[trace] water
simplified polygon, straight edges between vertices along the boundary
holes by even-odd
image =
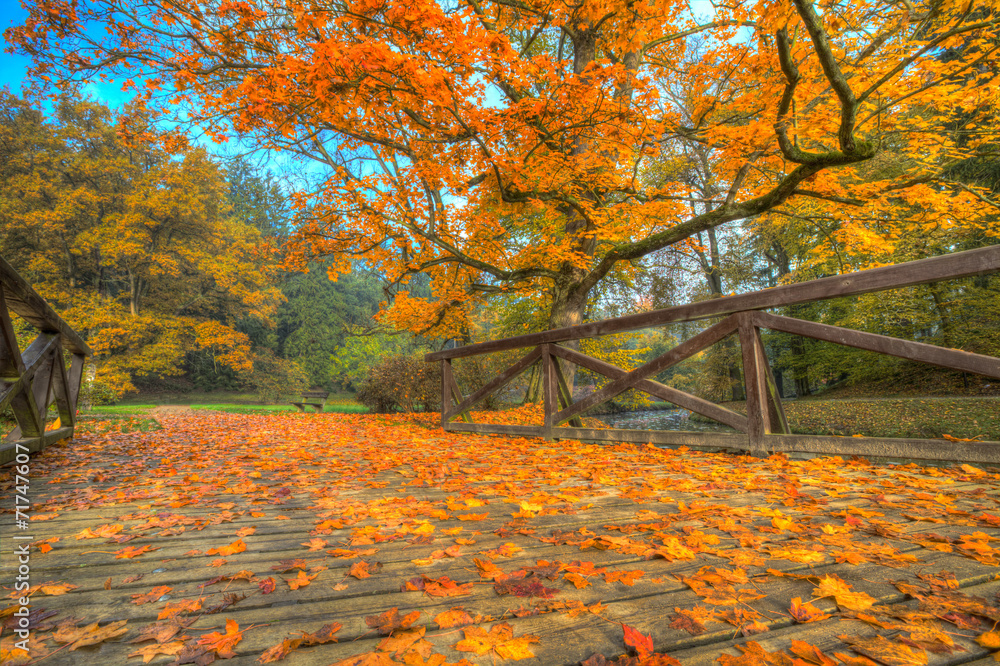
[[[690,420],[691,412],[683,409],[674,409],[670,410],[651,410],[601,415],[595,416],[612,428],[642,430],[666,430],[704,432],[736,432],[732,427],[713,421]]]

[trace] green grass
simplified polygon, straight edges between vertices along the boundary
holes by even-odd
[[[945,435],[961,439],[977,439],[981,441],[1000,441],[1000,398],[928,398],[805,400],[787,401],[783,403],[792,433],[803,434],[905,438],[941,438]],[[725,403],[726,407],[745,414],[745,404],[741,403]],[[704,418],[694,414],[695,420]]]
[[[157,407],[153,404],[135,404],[133,405],[106,405],[94,406],[91,410],[81,413],[85,414],[106,415],[119,415],[140,414]]]

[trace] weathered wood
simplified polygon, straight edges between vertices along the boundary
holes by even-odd
[[[672,366],[724,338],[736,329],[737,323],[735,316],[730,316],[680,344],[666,353],[630,372],[626,373],[603,388],[578,401],[571,406],[555,414],[554,423],[559,424],[574,416],[582,414],[593,407],[613,398],[628,389],[634,387],[637,382]]]
[[[747,444],[747,435],[739,433],[716,433],[677,431],[652,431],[625,429],[606,429],[559,427],[553,429],[553,437],[559,439],[569,439],[593,441],[626,442],[630,443],[671,445],[675,446],[706,447],[744,450]]]
[[[902,459],[932,460],[997,464],[1000,460],[1000,442],[958,442],[949,440],[821,436],[815,435],[766,435],[764,439],[764,446],[770,452],[797,452],[827,455],[855,455]]]
[[[440,397],[441,403],[440,421],[442,428],[446,426],[453,411],[453,397],[450,391],[451,386],[452,362],[450,359],[441,359],[441,392]]]
[[[555,345],[549,345],[550,357],[550,361],[552,364],[552,370],[556,378],[560,405],[560,409],[568,407],[573,403],[573,397],[559,363],[556,357],[558,356],[557,351],[558,347]],[[575,417],[569,420],[570,425],[574,427],[583,427],[582,421],[579,417]]]
[[[427,361],[476,355],[490,352],[591,337],[663,325],[675,322],[690,321],[740,312],[813,302],[835,297],[849,296],[970,276],[1000,270],[1000,245],[996,245],[942,256],[772,288],[766,290],[726,297],[644,313],[459,347],[425,355]]]
[[[79,354],[73,354],[70,369],[68,375],[69,401],[69,410],[72,417],[71,425],[75,425],[77,408],[78,404],[84,368],[86,361],[86,356]]]
[[[15,441],[11,441],[0,444],[0,466],[14,462],[17,454],[17,445],[27,448],[29,452],[34,453],[40,452],[47,446],[60,440],[73,437],[74,429],[71,425],[46,432],[39,436],[26,438]]]
[[[43,332],[54,332],[61,336],[66,347],[75,353],[90,355],[91,350],[84,340],[52,310],[48,303],[0,256],[0,282],[5,293],[7,309],[17,314]]]
[[[448,377],[448,385],[452,398],[456,404],[461,403],[463,399],[462,394],[456,380],[454,373],[450,373]],[[468,410],[459,411],[455,409],[452,414],[458,413],[465,422],[469,423],[473,422]]]
[[[554,421],[554,414],[558,411],[556,379],[553,371],[551,349],[549,344],[541,346],[542,355],[541,359],[543,399],[543,410],[544,416],[542,437],[550,440]]]
[[[507,425],[474,423],[456,423],[452,422],[447,424],[445,430],[451,432],[468,432],[484,434],[503,434],[515,436],[532,437],[544,437],[544,428],[540,426]]]
[[[780,392],[768,361],[759,328],[753,326],[753,332],[758,366],[766,383],[766,390],[765,394],[767,407],[767,412],[772,433],[791,434],[781,400]]]
[[[542,352],[540,348],[536,348],[521,358],[513,365],[463,401],[451,411],[449,416],[466,412],[488,396],[506,385],[514,378],[541,358]],[[449,367],[449,377],[453,376]]]
[[[633,385],[636,389],[729,426],[741,432],[747,432],[747,418],[743,415],[701,398],[649,379],[644,379]],[[587,369],[615,379],[626,374],[625,370],[606,362],[565,347],[554,345],[552,349],[554,354]]]
[[[17,339],[8,312],[2,287],[0,289],[0,378],[15,380],[23,374],[24,368],[20,350],[17,343]]]
[[[737,315],[739,323],[738,329],[741,349],[746,398],[746,405],[748,421],[748,442],[751,450],[758,452],[761,448],[763,435],[771,431],[769,415],[766,409],[765,386],[756,348],[753,323],[749,313],[744,312]]]
[[[956,369],[1000,379],[1000,359],[993,357],[875,334],[848,329],[765,313],[754,313],[754,319],[757,326],[867,350],[947,368]]]

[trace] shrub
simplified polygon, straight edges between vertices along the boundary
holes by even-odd
[[[417,359],[398,356],[381,362],[371,367],[359,388],[355,399],[375,413],[388,413],[396,411],[411,412],[417,411],[417,406],[422,407],[425,412],[434,411],[440,408],[440,371],[438,367]]]

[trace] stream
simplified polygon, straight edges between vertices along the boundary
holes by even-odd
[[[714,421],[707,422],[690,420],[691,411],[681,409],[670,410],[651,410],[599,415],[594,416],[612,428],[642,430],[669,430],[703,432],[737,432],[728,426]]]

